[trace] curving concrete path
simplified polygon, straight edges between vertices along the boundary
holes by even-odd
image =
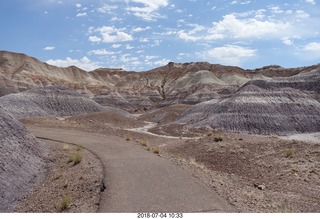
[[[141,212],[235,212],[236,210],[225,200],[213,191],[178,167],[167,160],[144,150],[136,144],[111,136],[74,131],[29,127],[29,129],[36,137],[49,139],[68,143],[81,144],[98,156],[104,167],[104,180],[106,188],[104,192],[103,191],[99,212],[120,212],[124,213]]]

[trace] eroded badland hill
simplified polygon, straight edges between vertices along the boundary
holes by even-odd
[[[252,70],[247,70],[236,67],[205,63],[172,63],[146,72],[128,72],[121,69],[111,69],[105,68],[87,72],[76,67],[61,68],[49,65],[27,55],[0,51],[0,191],[0,212],[26,211],[31,212],[52,212],[59,211],[82,212],[103,211],[105,191],[103,177],[105,173],[103,150],[97,154],[92,148],[68,145],[65,143],[74,143],[56,135],[54,140],[59,142],[45,142],[33,136],[65,130],[74,133],[82,132],[94,136],[98,134],[127,146],[140,148],[157,154],[183,169],[189,174],[196,177],[208,188],[223,197],[238,212],[319,212],[320,206],[320,108],[320,65],[289,69],[274,65]],[[65,161],[79,152],[82,157],[81,166]],[[74,197],[65,206],[61,206],[61,199],[68,197],[67,193]],[[59,168],[65,172],[70,171],[70,175],[59,173]],[[228,211],[233,208],[226,208],[222,211]],[[48,199],[43,199],[45,193]]]

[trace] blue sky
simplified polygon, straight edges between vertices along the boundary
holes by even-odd
[[[180,63],[198,61],[237,66],[250,69],[275,64],[285,67],[295,67],[311,65],[320,63],[320,0],[298,0],[294,1],[272,0],[225,0],[215,1],[193,0],[2,0],[0,8],[0,24],[2,28],[0,36],[0,50],[5,50],[24,53],[37,58],[50,64],[61,66],[75,65],[86,70],[92,70],[99,67],[111,67],[137,71],[147,70],[166,64],[171,61]]]

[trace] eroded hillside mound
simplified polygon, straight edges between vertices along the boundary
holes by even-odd
[[[23,92],[15,94],[11,94],[4,96],[0,98],[0,109],[18,118],[30,116],[45,116],[49,115],[62,116],[68,116],[101,111],[104,111],[106,108],[100,105],[91,99],[73,90],[63,87],[45,87],[43,88],[37,88]]]
[[[48,153],[26,129],[21,123],[11,116],[4,113],[5,112],[0,111],[0,188],[1,193],[0,196],[0,212],[11,212],[17,203],[21,200],[31,191],[33,187],[45,174],[47,164],[45,160]]]
[[[217,64],[212,64],[205,62],[175,63],[171,62],[164,66],[147,71],[141,72],[129,72],[122,69],[100,68],[90,72],[85,71],[73,66],[65,68],[61,68],[47,64],[26,55],[4,51],[0,51],[0,96],[23,91],[36,87],[55,86],[63,86],[90,94],[96,102],[102,105],[116,107],[132,111],[165,106],[175,104],[195,104],[213,99],[226,98],[229,94],[234,92],[245,83],[249,81],[258,79],[265,80],[280,77],[289,77],[318,68],[314,66],[298,68],[284,68],[280,66],[267,66],[259,69],[247,70],[231,66],[224,66]]]
[[[227,98],[218,100],[213,100],[201,103],[189,108],[175,123],[186,124],[192,127],[197,127],[219,129],[223,129],[229,131],[254,133],[257,134],[281,134],[311,132],[320,132],[320,104],[319,100],[320,78],[320,70],[314,70],[307,73],[304,73],[287,78],[279,78],[272,80],[254,80],[247,83],[236,92]]]

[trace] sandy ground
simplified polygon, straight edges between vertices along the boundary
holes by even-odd
[[[291,136],[284,136],[286,137],[281,136],[280,138],[284,139],[293,140],[308,142],[315,143],[320,143],[320,132],[315,133],[299,134],[289,135]]]
[[[151,121],[138,121],[141,127],[129,125],[126,129],[124,124],[119,124],[120,119],[115,123],[107,123],[108,119],[104,117],[104,124],[94,123],[84,117],[78,122],[72,119],[62,121],[54,118],[36,118],[22,120],[26,124],[39,127],[51,127],[65,129],[74,129],[89,132],[106,133],[131,141],[141,142],[141,140],[147,142],[148,146],[140,146],[151,152],[153,147],[159,147],[160,154],[186,171],[203,182],[223,197],[240,212],[320,212],[320,142],[307,142],[295,140],[281,139],[276,136],[264,136],[230,133],[220,131],[190,130],[180,126],[166,127],[164,132],[157,136],[148,134],[145,126]],[[183,139],[178,134],[184,132],[184,136],[195,136],[198,138]],[[168,135],[172,133],[175,138],[167,138],[160,135]],[[156,129],[161,131],[161,126]]]

